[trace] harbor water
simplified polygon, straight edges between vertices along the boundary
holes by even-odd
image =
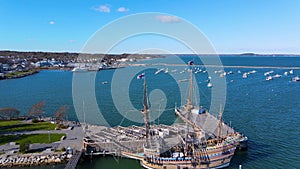
[[[246,168],[300,168],[300,141],[299,137],[300,133],[299,123],[300,117],[300,82],[293,82],[292,78],[300,74],[300,56],[221,56],[221,60],[224,66],[236,66],[223,68],[226,72],[233,71],[224,77],[217,77],[226,79],[226,98],[223,115],[224,121],[249,138],[248,151],[237,152],[233,158],[229,168],[239,168],[239,164]],[[94,82],[95,88],[93,89],[98,105],[97,105],[107,123],[111,126],[122,125],[143,125],[137,121],[125,118],[127,113],[135,114],[140,117],[138,110],[142,109],[142,82],[134,77],[141,73],[145,73],[147,80],[148,92],[158,93],[163,99],[150,96],[150,104],[155,111],[162,111],[162,114],[151,123],[173,124],[177,119],[173,110],[175,104],[179,105],[185,101],[186,94],[187,82],[180,82],[175,78],[185,79],[189,77],[187,71],[181,73],[187,66],[167,66],[161,65],[157,68],[164,68],[162,72],[155,74],[157,67],[128,67],[116,70],[108,70],[96,72],[86,72],[84,76],[95,76]],[[68,105],[68,120],[77,120],[77,115],[83,115],[74,110],[82,109],[85,113],[87,121],[94,124],[99,124],[90,114],[95,111],[90,106],[91,102],[87,100],[76,109],[74,105],[72,88],[74,75],[71,71],[55,70],[44,70],[39,73],[19,79],[0,80],[0,107],[15,107],[25,115],[33,104],[45,99],[46,105],[44,109],[46,116],[51,116],[61,105]],[[123,158],[116,159],[107,155],[106,157],[93,157],[79,163],[78,168],[136,169],[140,168],[138,161]],[[211,88],[207,87],[208,74],[202,71],[206,69],[201,66],[203,70],[195,75],[199,96],[198,100],[203,107],[210,108],[212,91],[216,88],[216,84]],[[128,99],[133,106],[121,102],[115,103],[115,98],[112,93],[112,88],[118,80],[120,84],[120,88],[114,90],[119,100]],[[126,79],[125,72],[136,72],[127,87],[121,85]],[[273,71],[272,75],[280,74],[282,77],[267,81],[264,72]],[[181,56],[182,61],[186,63],[190,60],[194,60],[195,64],[200,64],[200,60],[191,56]],[[156,59],[156,62],[164,63],[173,56],[169,56],[165,58]],[[124,76],[114,80],[116,71],[123,72]],[[254,69],[256,73],[249,73],[246,79],[242,77],[243,73],[252,72]],[[211,112],[217,116],[218,109],[211,108]],[[49,166],[40,168],[64,168],[61,166]],[[120,113],[120,107],[127,111]],[[132,106],[136,109],[131,111]],[[128,92],[128,97],[124,93]],[[285,71],[289,74],[284,75]],[[293,69],[292,74],[289,72]]]

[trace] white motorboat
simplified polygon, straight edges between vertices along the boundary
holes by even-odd
[[[80,67],[76,67],[72,69],[72,72],[84,72],[89,71],[85,68]]]
[[[271,76],[267,76],[269,77],[266,77],[267,82],[268,81],[273,79],[273,77]]]
[[[277,74],[272,77],[274,78],[279,78],[283,76],[281,75]]]
[[[295,82],[300,81],[300,77],[298,76],[295,77],[291,79],[293,80],[291,81]]]
[[[249,74],[253,74],[257,72],[256,70],[253,70],[249,72]]]
[[[265,72],[264,75],[267,76],[273,73],[274,71],[273,70],[271,71]]]
[[[165,69],[158,69],[155,73],[155,75],[160,73],[160,72],[164,70]]]
[[[167,67],[165,70],[165,73],[168,73],[169,71]]]
[[[212,86],[213,88],[213,84],[209,82],[207,85],[207,87],[211,88]]]

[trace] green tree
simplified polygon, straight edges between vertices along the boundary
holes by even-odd
[[[26,153],[29,149],[29,145],[30,147],[31,141],[30,140],[26,140],[26,141],[20,143],[19,150],[20,153]]]

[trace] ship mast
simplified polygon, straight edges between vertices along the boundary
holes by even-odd
[[[221,137],[222,123],[222,112],[223,114],[222,110],[222,106],[220,103],[220,111],[219,118],[218,131],[218,139],[222,138]]]
[[[190,118],[192,106],[191,97],[192,93],[193,79],[192,73],[192,69],[191,67],[190,73],[190,77],[189,82],[190,82],[188,90],[188,94],[187,103],[186,109],[187,115],[187,121],[190,121]],[[187,151],[188,147],[187,142],[189,130],[189,123],[187,123],[188,127],[187,125],[187,132],[185,138],[185,151]],[[194,127],[193,124],[192,126]]]
[[[149,121],[148,106],[148,100],[147,96],[146,83],[146,79],[144,76],[144,97],[143,108],[142,112],[144,117],[143,117],[145,125],[146,135],[146,147],[149,147],[150,145],[149,138],[149,134],[150,126]]]
[[[187,107],[186,111],[187,109],[187,112],[191,113],[190,112],[192,108],[191,96],[192,94],[192,87],[193,83],[192,68],[190,71],[190,79],[189,80],[190,82],[188,90],[187,106]]]

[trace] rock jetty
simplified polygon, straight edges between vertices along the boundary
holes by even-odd
[[[28,154],[8,155],[1,155],[0,158],[0,168],[15,167],[19,167],[38,166],[51,164],[55,164],[66,163],[72,156],[71,154],[67,154],[64,152],[65,153],[61,153],[41,154]]]

